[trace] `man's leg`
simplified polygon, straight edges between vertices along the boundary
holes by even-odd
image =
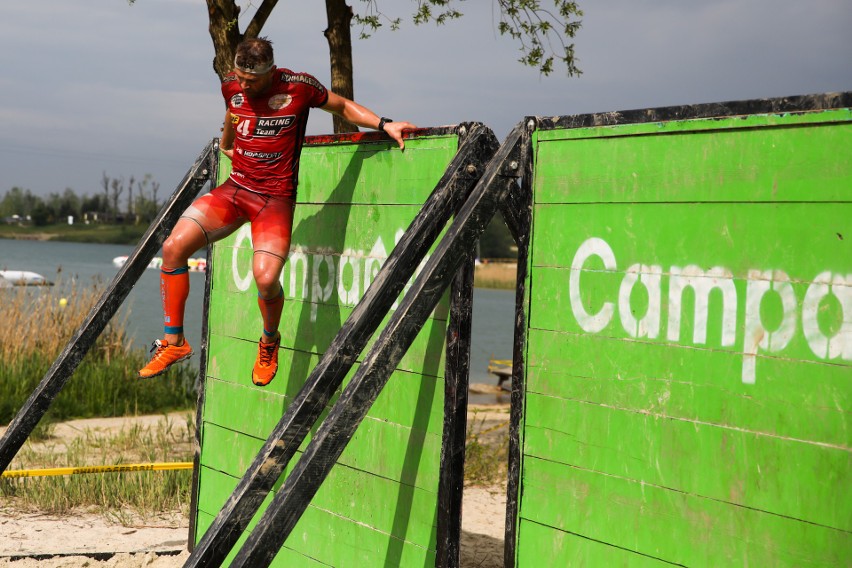
[[[284,302],[283,288],[276,278],[274,287],[267,288],[263,293],[259,288],[258,297],[258,303],[263,323],[263,340],[269,342],[273,341],[277,334]],[[275,270],[280,275],[284,263],[282,261],[280,267]],[[278,289],[272,293],[270,289]],[[258,253],[259,256],[264,253]]]
[[[279,325],[284,302],[283,289],[280,283],[281,274],[289,251],[293,209],[293,201],[288,198],[271,198],[263,209],[252,221],[252,231],[254,248],[253,263],[253,274],[258,291],[258,304],[262,318],[263,328],[258,347],[258,356],[252,371],[252,380],[255,385],[265,386],[275,377],[278,365],[277,359],[280,340]]]
[[[183,344],[184,340],[183,322],[186,302],[189,292],[188,258],[209,243],[205,232],[196,220],[183,216],[178,222],[173,232],[165,242],[163,246],[163,263],[161,269],[161,292],[164,315],[164,339],[173,345]]]
[[[163,373],[175,363],[189,358],[194,353],[184,336],[183,323],[186,302],[189,292],[188,258],[203,247],[227,235],[244,222],[234,208],[228,194],[229,188],[222,186],[195,201],[179,220],[174,229],[163,245],[163,264],[161,270],[161,294],[164,316],[164,339],[155,341],[152,360],[139,373],[139,378],[150,378]]]
[[[189,293],[189,278],[187,262],[190,256],[208,243],[205,233],[194,220],[182,217],[163,245],[163,264],[161,268],[161,294],[164,316],[164,339],[155,341],[153,351],[154,355],[149,363],[138,372],[140,378],[150,378],[163,373],[173,364],[189,358],[193,353],[191,348],[184,338],[183,321],[186,301]]]

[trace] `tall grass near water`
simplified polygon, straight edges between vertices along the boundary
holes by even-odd
[[[104,290],[104,285],[97,280],[87,286],[59,281],[54,287],[0,289],[0,416],[0,425],[11,421],[81,325]],[[163,412],[192,408],[195,403],[194,385],[198,369],[186,364],[178,365],[163,376],[144,381],[136,378],[137,370],[145,364],[148,354],[141,350],[134,350],[126,331],[126,319],[114,317],[88,352],[55,400],[42,422],[84,417],[102,417]]]
[[[516,287],[517,269],[517,262],[504,262],[493,261],[480,263],[475,267],[474,286],[481,288],[504,289],[513,289]]]

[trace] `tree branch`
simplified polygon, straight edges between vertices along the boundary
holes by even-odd
[[[279,0],[263,0],[261,4],[256,11],[251,21],[246,28],[244,33],[244,37],[257,37],[262,29],[265,23]]]

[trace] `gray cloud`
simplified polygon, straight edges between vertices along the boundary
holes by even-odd
[[[788,0],[601,0],[584,5],[583,26],[574,41],[583,76],[570,79],[559,71],[547,79],[515,62],[519,55],[514,42],[497,34],[492,2],[464,3],[465,18],[442,27],[405,25],[399,32],[384,31],[354,45],[356,99],[381,114],[429,126],[476,120],[487,123],[502,138],[523,116],[570,114],[852,89],[852,11],[847,0],[815,0],[805,3]],[[0,192],[17,185],[44,194],[70,187],[80,192],[97,192],[102,170],[114,176],[153,174],[165,189],[174,187],[204,145],[219,132],[223,106],[211,64],[213,50],[207,31],[206,6],[202,0],[138,0],[132,8],[120,1],[44,0],[37,3],[16,2],[5,7],[0,26],[0,104]],[[263,32],[274,41],[279,65],[313,73],[322,81],[329,82],[324,6],[319,1],[292,7],[280,3]],[[312,114],[308,133],[330,132],[331,119],[319,110]]]

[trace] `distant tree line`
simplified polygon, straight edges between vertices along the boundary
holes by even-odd
[[[45,197],[35,195],[28,189],[14,187],[7,191],[0,200],[0,221],[7,223],[18,223],[42,226],[65,222],[71,216],[76,222],[148,224],[155,218],[160,206],[158,193],[160,185],[149,173],[139,179],[132,175],[126,181],[124,177],[110,177],[104,171],[101,182],[102,192],[91,195],[78,195],[72,188],[67,188],[61,193],[52,193]]]
[[[148,173],[139,181],[132,175],[126,181],[124,177],[112,178],[104,172],[101,181],[102,192],[91,195],[78,195],[72,188],[66,188],[63,193],[52,193],[45,197],[33,195],[30,190],[14,187],[6,192],[0,200],[0,223],[30,224],[36,226],[43,226],[67,222],[68,217],[73,217],[75,223],[150,224],[158,213],[162,198],[158,193],[160,185]],[[511,259],[517,256],[515,244],[500,213],[489,224],[480,241],[476,256],[486,259]]]
[[[478,248],[477,255],[480,259],[495,259],[508,260],[517,258],[517,247],[501,214],[499,213],[494,216],[481,237]]]

